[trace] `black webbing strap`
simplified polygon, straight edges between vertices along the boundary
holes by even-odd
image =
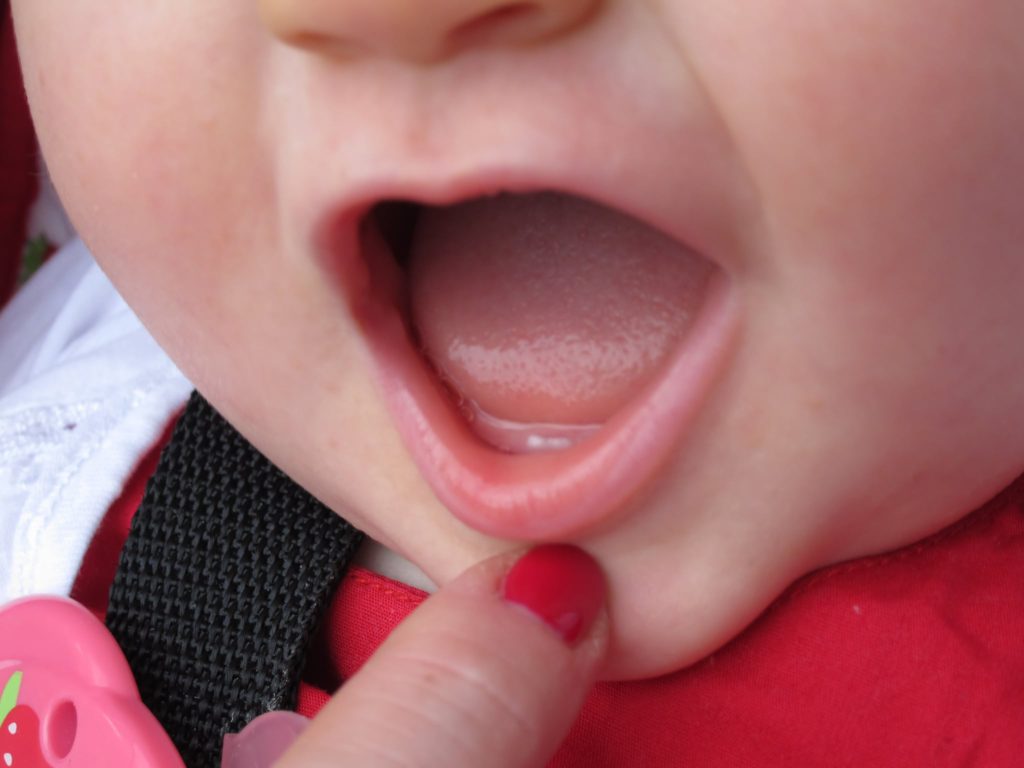
[[[363,535],[302,490],[244,440],[208,403],[195,393],[173,432],[132,524],[110,596],[107,623],[132,665],[144,702],[164,726],[190,768],[219,768],[223,733],[239,731],[253,718],[269,710],[294,708],[307,648],[343,571],[355,553]]]

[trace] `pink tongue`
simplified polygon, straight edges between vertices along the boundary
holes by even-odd
[[[574,197],[552,193],[519,196],[504,195],[450,207],[423,209],[411,246],[410,285],[413,320],[426,353],[448,384],[467,402],[468,411],[486,419],[524,424],[591,425],[604,423],[657,373],[686,331],[701,300],[712,265],[688,249],[631,217]]]

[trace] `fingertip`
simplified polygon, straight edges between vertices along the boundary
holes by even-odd
[[[566,545],[542,545],[521,553],[506,553],[472,567],[429,598],[401,624],[357,675],[347,682],[288,756],[291,765],[379,765],[410,764],[428,766],[485,764],[500,768],[544,766],[572,725],[601,668],[608,643],[605,578],[596,560],[579,548]]]

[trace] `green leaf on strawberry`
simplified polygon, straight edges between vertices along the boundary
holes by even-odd
[[[0,694],[0,723],[4,722],[9,714],[16,706],[23,674],[20,670],[14,672],[8,680],[4,687],[2,694]]]

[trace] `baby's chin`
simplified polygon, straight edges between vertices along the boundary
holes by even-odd
[[[609,615],[612,640],[599,679],[606,681],[626,681],[652,678],[676,672],[704,659],[743,632],[774,599],[783,592],[793,578],[772,569],[777,575],[734,568],[727,574],[708,562],[682,569],[664,553],[617,553],[612,543],[588,547],[603,566],[609,581]],[[431,593],[451,577],[432,577],[413,562],[374,541],[367,543],[357,562],[365,568]],[[459,552],[452,557],[464,558],[457,564],[449,562],[445,570],[455,573],[499,552],[524,548],[522,544],[503,541],[473,554]],[[426,560],[435,561],[439,549],[435,548]],[[710,582],[695,589],[703,581]]]
[[[788,585],[816,564],[795,561],[796,543],[771,552],[771,557],[751,557],[752,535],[723,544],[720,527],[685,535],[666,522],[663,514],[673,506],[671,497],[639,500],[616,525],[599,534],[572,541],[593,554],[604,568],[609,584],[609,610],[611,642],[600,679],[612,681],[645,679],[672,673],[702,660],[741,633]],[[435,499],[416,499],[406,496],[408,514],[397,518],[393,515],[349,515],[352,521],[365,529],[370,537],[358,563],[383,575],[431,592],[477,562],[500,553],[525,549],[531,543],[485,537],[458,524]]]

